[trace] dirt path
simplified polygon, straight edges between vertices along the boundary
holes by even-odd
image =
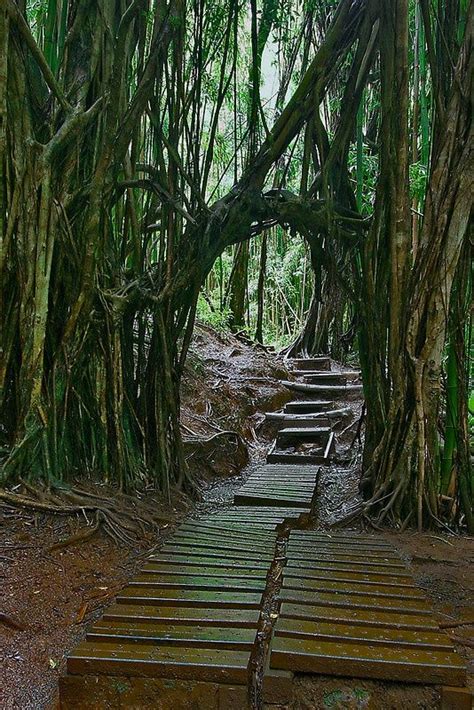
[[[2,531],[0,546],[0,612],[6,615],[0,623],[0,710],[46,710],[55,704],[58,677],[64,670],[65,656],[85,634],[86,627],[111,603],[115,594],[136,573],[148,551],[172,532],[172,526],[163,527],[158,538],[146,539],[134,547],[119,546],[100,533],[78,545],[50,551],[51,545],[72,533],[79,522],[15,511],[0,505],[0,524]],[[474,539],[435,533],[405,533],[401,535],[383,531],[384,535],[402,552],[420,586],[428,595],[442,624],[453,624],[473,616],[474,602]],[[326,710],[428,708],[440,707],[438,692],[434,688],[332,678],[300,676],[295,680],[295,698],[290,710]],[[353,402],[354,418],[350,426],[345,422],[338,430],[338,457],[333,465],[324,469],[320,480],[317,527],[324,529],[343,516],[356,497],[360,468],[360,450],[354,441],[361,402]],[[257,438],[251,435],[250,462],[241,473],[230,478],[215,478],[216,470],[211,466],[207,482],[203,482],[203,500],[187,513],[191,516],[230,505],[234,492],[262,460],[271,434],[263,428]],[[447,628],[458,650],[468,662],[469,682],[474,689],[473,625]],[[279,389],[269,382],[271,369],[275,373],[278,365],[275,361],[265,372],[263,387],[268,409],[276,408],[284,397]],[[260,422],[253,403],[234,427],[251,420],[254,433]],[[243,360],[243,370],[254,364],[253,354],[235,355]],[[221,352],[218,367],[220,371],[229,353]],[[235,418],[235,397],[229,395],[229,405]],[[212,417],[204,408],[205,428]],[[254,397],[258,397],[258,383],[252,382]],[[225,461],[212,454],[219,468]],[[184,507],[176,511],[178,518],[185,516]],[[238,380],[234,376],[232,388],[239,389]],[[188,423],[194,414],[188,409]],[[198,381],[206,377],[201,371]],[[232,341],[225,347],[234,348]],[[219,426],[227,423],[221,419]]]

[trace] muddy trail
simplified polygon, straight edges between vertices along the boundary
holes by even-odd
[[[136,505],[169,512],[167,521],[132,544],[119,543],[99,529],[93,537],[63,547],[57,545],[82,529],[88,520],[79,516],[53,516],[0,504],[1,541],[0,546],[1,577],[0,628],[0,709],[42,710],[56,706],[59,676],[64,672],[65,656],[83,638],[87,627],[111,604],[118,591],[135,575],[150,551],[158,548],[184,519],[231,507],[234,493],[263,461],[275,432],[273,424],[264,421],[263,412],[278,410],[291,396],[278,380],[291,378],[282,361],[272,353],[201,326],[195,335],[183,389],[183,429],[188,463],[199,480],[200,499],[197,503],[177,494],[171,502],[147,490],[141,492]],[[437,617],[468,664],[469,685],[474,689],[474,652],[472,643],[474,596],[474,539],[445,533],[398,533],[385,530],[378,532],[397,548],[431,601]],[[296,676],[291,710],[366,708],[440,708],[438,688],[319,676]],[[346,517],[358,499],[361,447],[360,419],[362,400],[353,398],[343,404],[351,409],[351,416],[336,424],[337,454],[330,466],[322,467],[318,487],[315,529],[327,530]],[[350,527],[363,532],[369,523],[359,521]],[[111,488],[100,492],[112,498],[119,495]]]

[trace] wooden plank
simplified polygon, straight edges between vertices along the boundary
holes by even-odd
[[[336,624],[332,623],[297,619],[283,618],[278,620],[274,636],[287,636],[297,638],[303,638],[325,640],[336,642],[363,643],[369,643],[373,645],[385,645],[410,648],[419,647],[425,649],[429,648],[437,650],[453,650],[453,646],[446,634],[435,631],[412,629],[400,629],[391,627]]]
[[[291,558],[294,564],[314,567],[316,563],[322,562],[343,563],[350,566],[357,565],[370,568],[379,567],[391,567],[406,570],[406,568],[400,560],[396,558],[383,557],[369,558],[370,562],[367,555],[362,556],[349,552],[347,554],[326,552],[324,550],[320,550],[309,553],[301,552],[296,552],[297,546],[291,551]]]
[[[208,567],[201,565],[186,564],[174,565],[167,563],[158,563],[150,562],[145,564],[141,571],[144,574],[160,574],[166,577],[177,575],[212,577],[220,577],[242,579],[253,579],[257,578],[265,580],[268,573],[268,567],[256,568],[250,564],[239,567]]]
[[[102,620],[95,624],[87,634],[87,641],[104,641],[111,642],[119,640],[137,643],[158,643],[162,645],[189,647],[225,648],[239,650],[251,650],[255,641],[255,628],[232,628],[228,627],[187,625],[179,624],[172,625],[162,621],[150,621],[146,622]]]
[[[331,399],[326,401],[320,400],[296,400],[287,403],[284,408],[284,411],[290,413],[294,412],[296,413],[300,412],[307,413],[317,413],[324,412],[334,407],[334,403]]]
[[[247,608],[243,609],[229,608],[209,608],[168,606],[164,605],[116,603],[104,611],[103,620],[116,620],[129,621],[135,623],[149,621],[160,621],[172,624],[177,624],[207,626],[226,626],[238,628],[255,628],[258,622],[260,614],[259,608],[255,609]]]
[[[243,486],[238,491],[239,494],[248,492],[253,493],[263,493],[267,492],[271,486],[271,496],[280,495],[286,495],[290,494],[297,495],[301,492],[303,494],[307,496],[313,496],[315,489],[315,485],[312,483],[307,483],[287,484],[270,481],[266,483],[262,483],[252,482]]]
[[[231,539],[241,539],[248,540],[249,536],[256,540],[270,542],[276,539],[274,531],[262,531],[259,526],[245,528],[243,525],[232,525],[215,522],[217,523],[201,524],[202,525],[185,524],[180,526],[179,531],[197,533],[201,531],[211,533],[223,533]]]
[[[340,397],[361,392],[363,391],[362,385],[352,385],[348,384],[344,385],[310,384],[305,383],[280,380],[280,384],[293,391],[316,396],[320,396],[328,399],[329,398]]]
[[[185,564],[203,565],[207,568],[215,567],[216,568],[224,568],[230,566],[235,569],[246,569],[256,567],[268,571],[268,562],[263,562],[260,557],[253,559],[249,559],[245,556],[239,559],[229,559],[229,556],[224,554],[213,557],[208,555],[197,555],[184,553],[170,552],[164,552],[163,550],[159,553],[155,553],[148,558],[152,562],[164,563],[177,566]]]
[[[215,549],[218,545],[221,549],[246,551],[250,547],[255,550],[262,550],[263,553],[267,552],[271,544],[267,541],[252,540],[249,534],[246,539],[239,539],[228,536],[221,533],[221,535],[213,534],[208,535],[203,533],[198,533],[194,534],[186,531],[178,531],[173,537],[171,542],[176,545],[207,547]]]
[[[423,593],[414,586],[410,587],[393,585],[382,585],[374,583],[368,583],[364,581],[346,581],[324,580],[290,577],[285,577],[283,587],[290,589],[299,589],[308,591],[327,592],[335,592],[346,595],[359,595],[372,597],[377,600],[380,598],[407,599],[424,599]]]
[[[424,600],[414,599],[396,599],[379,596],[376,601],[370,596],[355,594],[351,595],[334,592],[325,592],[309,591],[290,589],[283,587],[280,594],[282,601],[288,601],[294,603],[298,603],[348,608],[372,609],[375,603],[378,609],[384,609],[409,614],[432,614],[431,609]]]
[[[320,370],[324,370],[326,371],[331,369],[331,361],[329,357],[325,356],[318,356],[320,357],[304,358],[298,358],[290,359],[289,362],[296,368],[307,370],[311,370],[315,369]]]
[[[357,625],[405,629],[438,630],[438,626],[431,615],[425,615],[407,614],[392,610],[385,610],[378,607],[374,608],[335,607],[312,604],[303,604],[287,602],[282,603],[280,613],[281,618],[308,619],[315,621],[326,621],[332,624]]]
[[[331,432],[331,427],[286,427],[279,430],[277,438],[284,439],[292,439],[296,438],[313,442],[318,442],[328,437]]]
[[[270,463],[275,463],[279,462],[292,463],[298,465],[308,465],[319,464],[323,465],[327,463],[327,460],[324,455],[324,451],[321,449],[319,453],[307,454],[292,453],[282,450],[275,450],[267,455],[267,461]]]
[[[272,555],[264,552],[253,552],[241,550],[237,550],[224,546],[219,550],[212,549],[212,547],[200,546],[184,546],[177,544],[173,544],[169,543],[162,547],[161,552],[176,555],[200,557],[213,557],[223,559],[233,559],[254,560],[271,559]]]
[[[265,588],[266,582],[266,578],[236,578],[222,576],[220,577],[196,575],[165,575],[148,572],[137,575],[129,584],[132,586],[148,586],[154,589],[167,588],[205,590],[214,590],[249,591],[262,592]]]
[[[84,642],[77,647],[67,659],[67,669],[69,674],[105,674],[115,676],[140,676],[189,680],[199,680],[222,683],[238,683],[245,684],[247,680],[250,655],[247,651],[232,651],[221,649],[188,648],[139,644],[111,643],[92,643]]]
[[[360,557],[366,559],[368,557],[372,560],[384,559],[391,560],[389,559],[399,560],[400,558],[393,549],[376,546],[366,545],[345,545],[344,543],[332,542],[325,543],[323,542],[315,544],[306,542],[302,540],[294,541],[288,543],[288,550],[290,555],[293,551],[298,551],[305,555],[308,559],[312,558],[313,553],[320,554],[321,552],[329,554],[348,554],[356,558]]]
[[[359,372],[343,371],[338,372],[334,371],[325,372],[307,371],[300,371],[299,374],[304,378],[304,382],[311,384],[332,385],[344,385],[349,381],[353,381],[359,379]]]
[[[275,637],[272,642],[270,667],[300,672],[319,673],[346,676],[381,679],[407,682],[464,684],[466,676],[465,667],[456,654],[444,651],[401,648],[383,647],[383,653],[379,645],[340,643],[283,637]]]
[[[359,572],[355,572],[348,568],[341,571],[331,569],[327,570],[315,569],[311,568],[305,569],[297,566],[295,567],[285,567],[284,574],[286,578],[292,577],[318,580],[325,581],[337,581],[350,583],[355,582],[365,582],[368,584],[391,585],[396,585],[400,587],[406,587],[410,588],[415,586],[412,578],[407,575],[396,576],[389,573]]]
[[[256,506],[256,507],[245,512],[245,514],[240,510],[235,508],[225,511],[225,513],[215,514],[209,517],[209,520],[214,520],[219,519],[232,521],[238,518],[240,520],[244,521],[248,519],[251,523],[259,520],[261,516],[271,519],[280,518],[294,514],[299,514],[299,511],[292,506],[279,507],[277,506],[265,508]]]
[[[401,562],[365,562],[360,559],[350,559],[349,554],[345,559],[333,560],[330,555],[324,556],[324,553],[317,558],[308,561],[304,556],[298,559],[294,553],[291,560],[294,567],[295,565],[303,571],[310,570],[340,571],[344,572],[354,570],[352,571],[384,573],[401,576],[406,576],[406,568]]]
[[[195,606],[221,608],[259,608],[261,597],[261,593],[245,592],[217,591],[170,589],[158,589],[136,586],[127,586],[117,597],[117,603],[155,604],[165,606],[181,606],[190,607]]]
[[[286,503],[290,503],[293,505],[305,510],[309,510],[311,499],[302,499],[288,496],[268,495],[256,493],[243,494],[237,493],[234,496],[234,503],[237,505],[246,505],[253,503],[261,504],[266,502],[270,505],[274,505],[279,500]]]
[[[369,545],[375,547],[382,547],[394,550],[393,546],[388,542],[374,536],[345,533],[333,533],[329,534],[312,531],[296,531],[291,531],[289,541],[309,541],[329,543],[337,543],[351,545]]]

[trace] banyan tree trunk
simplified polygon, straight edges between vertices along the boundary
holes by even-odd
[[[390,515],[397,521],[417,520],[419,527],[438,516],[440,481],[440,457],[438,431],[442,359],[445,342],[452,286],[464,242],[471,213],[474,182],[472,104],[474,77],[474,56],[473,51],[474,15],[471,11],[466,27],[465,37],[456,68],[456,77],[444,116],[439,142],[433,159],[424,213],[424,221],[414,265],[407,282],[406,297],[400,299],[397,316],[395,347],[388,362],[393,382],[379,440],[371,439],[366,446],[366,465],[363,484],[371,505],[378,504],[380,520]]]

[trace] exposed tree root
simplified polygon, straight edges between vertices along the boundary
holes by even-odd
[[[103,497],[90,492],[74,488],[61,488],[45,489],[37,488],[25,482],[21,482],[29,496],[0,489],[0,500],[14,508],[20,508],[41,513],[66,516],[79,515],[86,517],[87,525],[73,535],[52,545],[48,550],[51,551],[82,542],[92,537],[100,528],[115,541],[130,545],[135,543],[146,535],[158,530],[160,524],[174,522],[174,515],[156,510],[149,512],[132,504],[128,497]],[[86,513],[91,513],[93,518],[92,525]]]

